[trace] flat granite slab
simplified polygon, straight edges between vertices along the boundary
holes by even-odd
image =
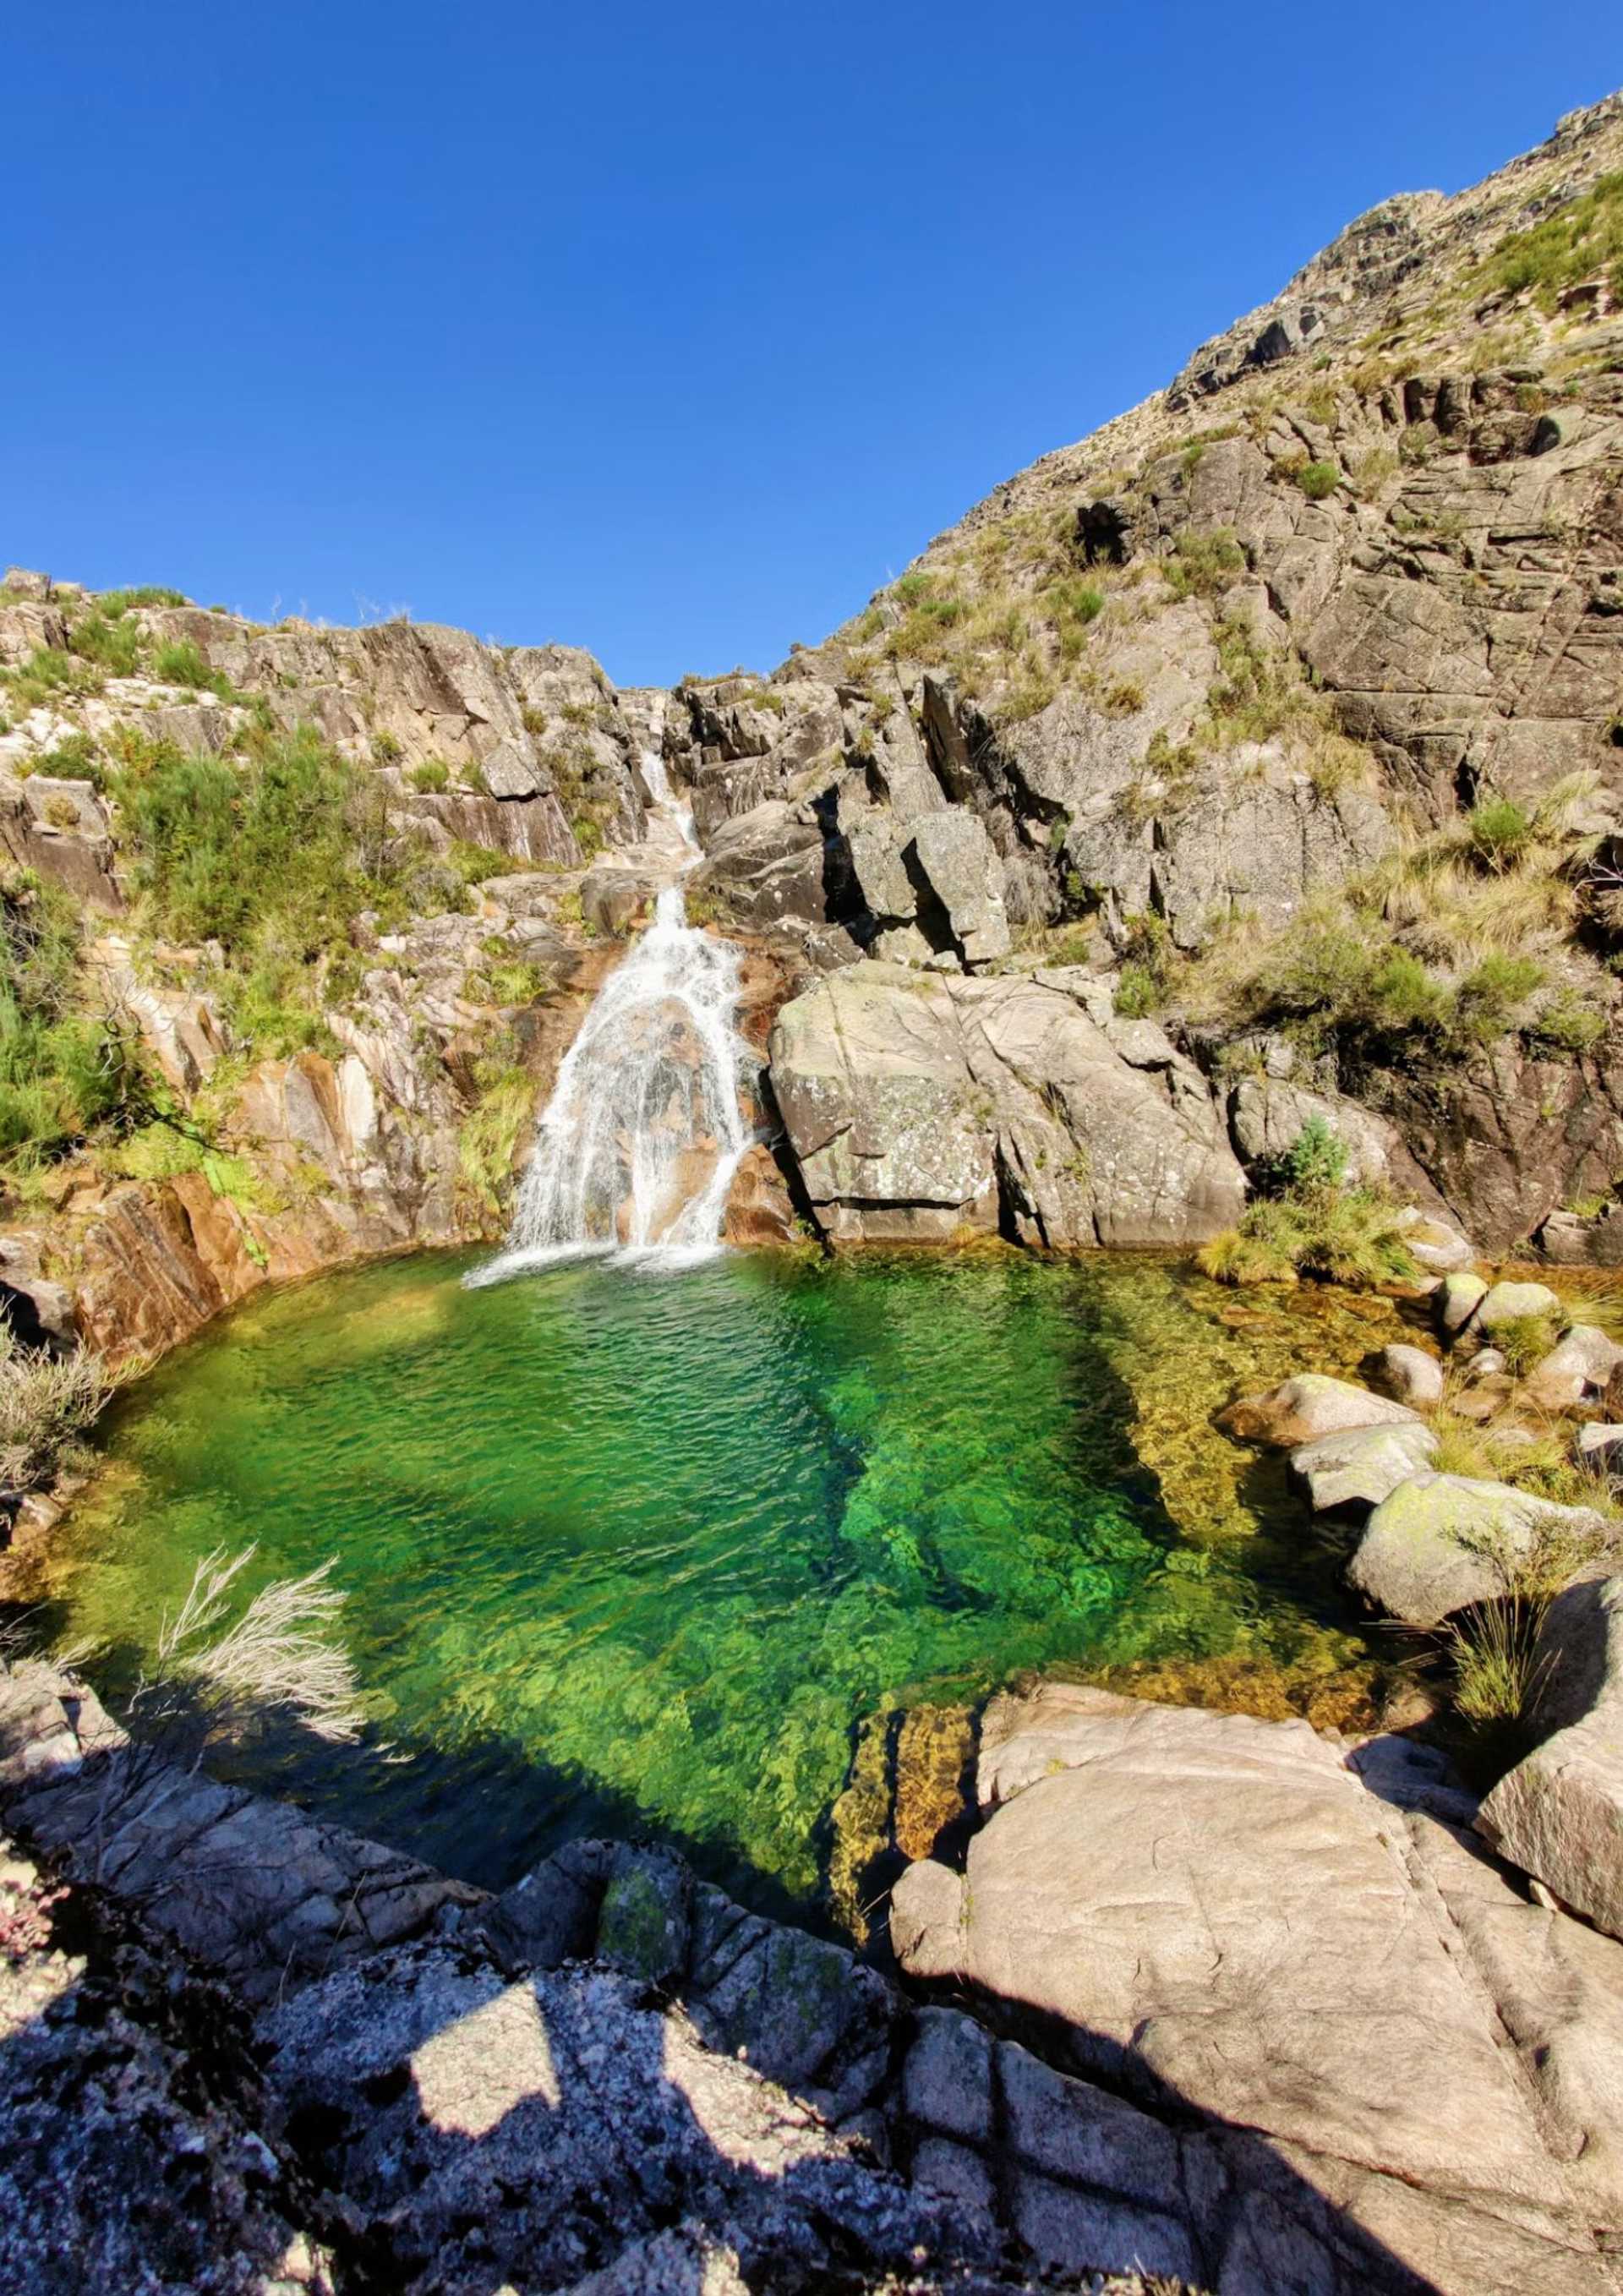
[[[1402,1740],[1378,1740],[1351,1753],[1308,1727],[1149,1704],[1086,1688],[1049,1685],[1028,1699],[996,1699],[986,1717],[977,1780],[987,1823],[971,1842],[963,1874],[928,1860],[904,1874],[893,1894],[891,1939],[907,1972],[971,1985],[1050,2062],[1179,2136],[1178,2160],[1141,2199],[1193,2226],[1195,2280],[1216,2286],[1430,2286],[1441,2291],[1601,2291],[1619,2284],[1608,2246],[1623,2223],[1623,2187],[1612,2135],[1623,2089],[1581,2038],[1623,2032],[1623,1948],[1536,1905],[1469,1832],[1475,1804],[1441,1781],[1435,1760]],[[1188,2203],[1197,2163],[1208,2186],[1243,2177],[1252,2197],[1239,2211]],[[1585,1956],[1549,1956],[1551,1924],[1581,1936]],[[1257,2249],[1257,2194],[1268,2195],[1272,2232]],[[1373,2244],[1362,2266],[1335,2251],[1362,2235]],[[1471,1930],[1450,1911],[1450,1895],[1471,1907]]]

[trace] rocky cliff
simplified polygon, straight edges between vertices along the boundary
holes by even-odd
[[[111,1126],[70,1122],[12,1187],[4,1281],[118,1356],[163,1346],[252,1285],[364,1251],[489,1232],[562,1046],[650,890],[637,865],[652,751],[691,800],[704,852],[693,906],[760,951],[750,1032],[770,1059],[762,1106],[781,1173],[751,1157],[735,1231],[783,1234],[789,1187],[803,1218],[838,1242],[991,1230],[1043,1245],[1201,1241],[1233,1219],[1250,1175],[1319,1113],[1348,1141],[1358,1172],[1463,1220],[1490,1250],[1531,1239],[1565,1260],[1619,1257],[1623,1124],[1616,1068],[1623,886],[1623,99],[1611,98],[1471,192],[1398,197],[1366,217],[1143,406],[997,488],[830,639],[773,670],[622,694],[574,647],[496,647],[439,627],[264,627],[156,590],[100,594],[14,569],[0,595],[0,836],[12,859],[12,956],[29,943],[29,884],[58,888],[81,932],[77,992],[160,1087]],[[151,797],[153,760],[215,760],[249,787],[268,747],[301,741],[342,766],[354,868],[330,912],[234,950],[154,890],[185,840]]]
[[[799,932],[819,963],[881,961],[930,974],[1009,975],[1079,965],[1121,1017],[1155,1020],[1210,1084],[1209,1123],[1242,1160],[1314,1103],[1354,1097],[1381,1120],[1374,1130],[1495,1247],[1533,1236],[1553,1213],[1569,1255],[1613,1258],[1620,1231],[1603,1218],[1623,1158],[1615,1069],[1623,719],[1623,100],[1566,119],[1548,144],[1458,197],[1400,196],[1357,222],[1272,303],[1198,351],[1165,392],[997,488],[828,641],[772,674],[679,689],[666,744],[693,788],[715,891],[738,918]],[[999,1121],[987,1119],[964,1206],[989,1162],[1009,1168],[1004,1225],[1021,1233],[1037,1214]],[[785,1114],[804,1105],[808,1017],[786,1022],[774,1060]],[[1040,1225],[1052,1241],[1110,1239],[1117,1223],[1086,1206]],[[841,1230],[892,1231],[897,1181],[888,1168],[873,1219],[842,1196]],[[1234,1173],[1172,1226],[1198,1234]],[[920,1175],[913,1201],[928,1215],[939,1182]],[[789,1117],[792,1147],[829,1160]]]

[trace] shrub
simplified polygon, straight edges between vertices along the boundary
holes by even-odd
[[[96,744],[88,734],[81,731],[68,735],[51,750],[42,753],[31,762],[30,771],[52,777],[88,781],[99,790],[105,785],[105,773]]]
[[[1118,1015],[1129,1019],[1145,1017],[1158,1009],[1162,1001],[1162,993],[1151,972],[1142,964],[1128,964],[1123,966],[1113,995],[1113,1009]]]
[[[494,1214],[501,1210],[510,1185],[513,1159],[520,1135],[533,1115],[536,1103],[536,1083],[518,1058],[516,1039],[505,1030],[489,1051],[474,1063],[473,1075],[479,1096],[463,1124],[458,1144],[460,1183],[483,1211]]]
[[[117,589],[99,594],[96,603],[101,611],[111,618],[121,617],[128,609],[156,606],[179,608],[190,603],[184,594],[172,588],[150,585]],[[214,608],[209,611],[225,611],[224,608]]]
[[[23,1348],[8,1324],[0,1321],[0,1480],[12,1492],[35,1488],[73,1456],[78,1438],[97,1416],[110,1390],[102,1358],[83,1348],[64,1357]]]
[[[403,744],[394,734],[387,730],[381,730],[373,735],[370,745],[370,751],[373,762],[381,767],[397,763],[403,754]]]
[[[424,760],[409,769],[407,778],[412,788],[421,793],[440,793],[447,788],[449,782],[449,768],[442,759],[435,758]]]
[[[263,739],[242,771],[219,758],[158,752],[144,772],[127,774],[118,791],[135,859],[134,877],[156,929],[182,940],[219,939],[230,953],[245,951],[259,922],[275,914],[312,954],[340,921],[364,905],[365,888],[352,857],[346,811],[353,774],[306,728],[295,735]]]
[[[1379,1190],[1307,1183],[1282,1196],[1260,1199],[1249,1207],[1239,1226],[1213,1240],[1199,1255],[1203,1272],[1223,1282],[1294,1281],[1299,1274],[1363,1289],[1414,1281],[1420,1272],[1397,1226],[1397,1210]]]
[[[179,640],[159,645],[153,655],[152,667],[153,677],[161,683],[195,691],[210,691],[224,700],[234,698],[232,686],[221,673],[212,670],[196,644],[192,640]]]
[[[1600,176],[1589,190],[1528,229],[1506,235],[1486,265],[1486,283],[1514,294],[1534,289],[1536,300],[1547,314],[1554,311],[1564,291],[1623,260],[1623,170]]]
[[[68,642],[72,651],[85,660],[94,663],[110,676],[129,676],[138,671],[143,646],[142,634],[135,623],[96,611],[73,625]]]
[[[1333,492],[1341,480],[1339,467],[1333,461],[1307,461],[1295,469],[1291,474],[1298,488],[1311,500],[1323,500]]]
[[[1245,569],[1246,558],[1232,529],[1221,528],[1201,531],[1187,529],[1176,538],[1173,557],[1163,564],[1163,573],[1176,599],[1193,596],[1216,597],[1225,592]]]
[[[1534,823],[1522,808],[1506,799],[1482,801],[1471,811],[1468,821],[1471,847],[1477,856],[1488,865],[1500,872],[1514,864],[1529,845],[1534,832]]]
[[[23,664],[0,675],[20,706],[26,709],[59,697],[64,693],[80,696],[99,692],[105,684],[106,672],[72,652],[40,647]]]
[[[18,872],[0,888],[0,1159],[29,1165],[60,1152],[122,1106],[135,1079],[135,1068],[127,1041],[105,1020],[75,1011],[80,925],[69,896]]]
[[[1543,1007],[1529,1024],[1528,1033],[1535,1038],[1571,1054],[1580,1054],[1593,1050],[1608,1033],[1607,1014],[1571,990],[1562,990]]]
[[[1348,1159],[1348,1149],[1324,1117],[1315,1112],[1307,1119],[1288,1151],[1278,1160],[1277,1174],[1280,1185],[1288,1189],[1340,1186],[1345,1179]]]

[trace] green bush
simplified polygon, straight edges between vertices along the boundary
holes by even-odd
[[[1380,1191],[1313,1183],[1277,1197],[1259,1199],[1248,1209],[1238,1227],[1216,1237],[1198,1255],[1203,1271],[1218,1281],[1241,1284],[1268,1281],[1294,1282],[1301,1274],[1360,1289],[1414,1282],[1420,1272],[1397,1226],[1397,1209]]]
[[[1332,462],[1321,460],[1305,462],[1291,472],[1295,482],[1304,495],[1312,500],[1322,500],[1332,495],[1340,481],[1339,465]]]
[[[462,1187],[487,1214],[498,1213],[508,1192],[519,1136],[534,1114],[536,1083],[520,1060],[517,1040],[509,1029],[474,1065],[473,1075],[479,1095],[463,1124],[459,1140],[459,1176]]]
[[[1529,1025],[1528,1033],[1535,1038],[1571,1054],[1579,1054],[1594,1050],[1608,1034],[1607,1014],[1572,990],[1562,990],[1546,1003]]]
[[[1247,560],[1232,529],[1221,528],[1206,530],[1186,529],[1176,537],[1172,558],[1163,563],[1163,573],[1176,597],[1181,600],[1191,595],[1215,597],[1225,591],[1244,570]]]
[[[1291,1145],[1278,1160],[1275,1171],[1280,1188],[1292,1191],[1320,1186],[1337,1188],[1344,1183],[1348,1160],[1348,1147],[1324,1116],[1316,1113],[1307,1118]]]
[[[69,644],[74,653],[95,664],[110,676],[129,676],[138,672],[143,647],[142,633],[135,623],[97,611],[74,624],[70,633]]]
[[[161,683],[195,691],[211,691],[223,699],[234,699],[232,686],[221,673],[211,669],[197,645],[191,640],[177,640],[160,645],[152,656],[152,675]]]
[[[419,793],[440,793],[447,789],[450,777],[448,766],[441,759],[434,758],[421,762],[408,770],[407,778],[411,787]]]
[[[97,608],[110,618],[120,618],[128,609],[146,607],[185,607],[189,603],[184,594],[172,588],[149,585],[118,589],[101,594],[96,600]],[[209,611],[226,611],[217,608]]]
[[[40,647],[22,665],[0,673],[0,676],[20,706],[25,710],[68,693],[80,696],[99,692],[106,682],[106,672],[94,663],[70,652]]]
[[[373,735],[370,745],[373,761],[380,766],[388,766],[398,762],[404,753],[402,744],[398,736],[387,730],[381,730]]]
[[[1455,999],[1455,1018],[1462,1032],[1479,1042],[1491,1043],[1504,1033],[1516,1010],[1537,990],[1544,978],[1544,967],[1532,958],[1496,952],[1482,959],[1459,983]]]
[[[1119,1016],[1129,1019],[1145,1017],[1156,1011],[1162,1001],[1162,994],[1150,971],[1141,964],[1128,964],[1123,966],[1113,995],[1113,1010]]]
[[[87,781],[99,790],[106,785],[106,771],[95,742],[81,730],[67,736],[51,750],[42,753],[31,762],[29,771],[52,777]]]
[[[73,902],[59,889],[41,885],[28,873],[15,873],[0,888],[0,1159],[30,1166],[61,1152],[123,1107],[135,1082],[135,1064],[127,1042],[106,1020],[77,1010],[79,926]]]
[[[1500,242],[1487,266],[1487,283],[1512,293],[1536,290],[1536,299],[1546,313],[1554,312],[1563,291],[1623,261],[1623,170],[1602,176],[1587,192],[1527,230],[1512,234]]]
[[[1507,800],[1489,800],[1477,805],[1469,815],[1468,822],[1472,850],[1480,859],[1498,871],[1512,865],[1527,848],[1534,833],[1535,823],[1521,807]]]
[[[134,879],[152,924],[167,936],[185,941],[218,939],[231,954],[246,950],[260,922],[274,914],[313,954],[342,922],[365,904],[366,885],[353,857],[347,813],[355,775],[307,728],[291,736],[263,738],[242,768],[217,757],[160,752],[146,771],[122,775],[118,791],[134,860]]]

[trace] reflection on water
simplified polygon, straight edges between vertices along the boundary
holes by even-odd
[[[1372,1669],[1322,1551],[1272,1471],[1210,1431],[1209,1414],[1241,1384],[1353,1361],[1394,1330],[1390,1307],[1307,1292],[1257,1309],[1168,1262],[1116,1258],[1057,1267],[1014,1255],[815,1261],[729,1256],[659,1285],[588,1260],[486,1289],[463,1289],[466,1255],[391,1262],[264,1299],[162,1365],[115,1410],[105,1434],[106,1468],[50,1561],[65,1634],[103,1637],[112,1676],[135,1665],[202,1553],[258,1540],[253,1584],[333,1557],[350,1601],[342,1623],[389,1759],[312,1761],[293,1783],[313,1802],[472,1878],[498,1882],[571,1833],[641,1824],[681,1840],[711,1873],[757,1898],[810,1898],[828,1870],[833,1810],[867,1721],[898,1708],[961,1706],[1027,1669],[1134,1669],[1198,1696],[1201,1669],[1300,1709],[1327,1690],[1360,1698]]]

